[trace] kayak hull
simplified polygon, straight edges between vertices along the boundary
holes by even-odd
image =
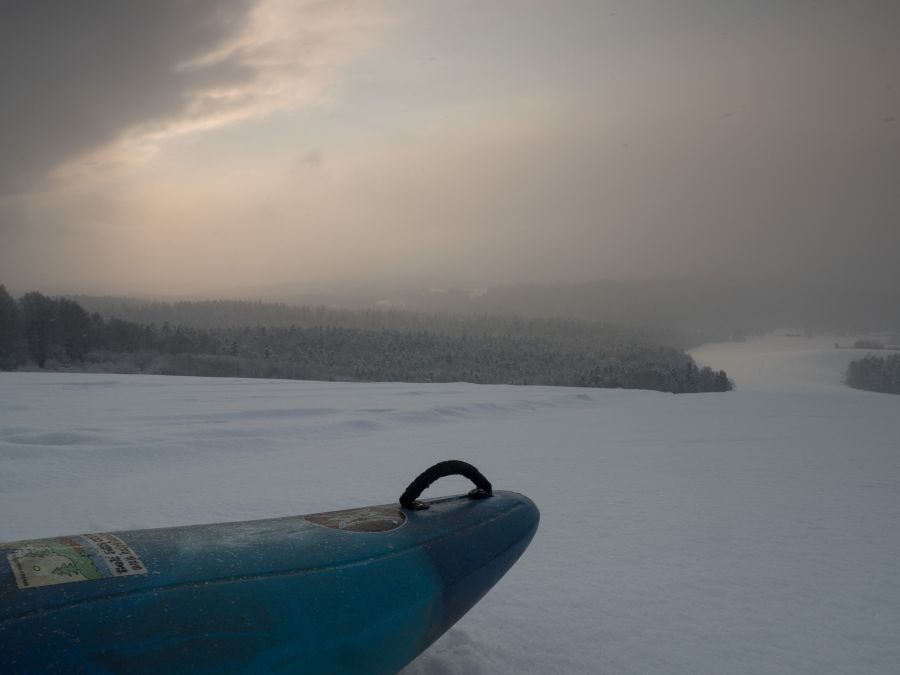
[[[429,510],[403,511],[390,506],[266,520],[133,531],[0,545],[0,593],[0,672],[189,673],[397,673],[458,620],[504,575],[532,540],[540,517],[535,506],[526,496],[498,491],[488,499],[451,498],[428,501]]]

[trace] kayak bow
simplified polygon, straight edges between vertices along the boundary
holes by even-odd
[[[530,543],[539,522],[539,511],[530,499],[514,492],[495,492],[475,468],[461,462],[443,462],[423,473],[405,492],[401,507],[387,505],[264,520],[83,535],[0,544],[0,671],[14,673],[67,672],[118,673],[235,673],[390,674],[398,672],[459,619],[503,576]],[[468,475],[478,486],[469,495],[421,501],[417,497],[435,478],[452,473]]]

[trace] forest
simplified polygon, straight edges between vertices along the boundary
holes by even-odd
[[[397,330],[405,332],[429,332],[456,336],[478,334],[498,336],[515,335],[546,338],[571,344],[582,342],[621,343],[635,342],[687,349],[699,345],[694,339],[680,331],[649,326],[636,327],[607,322],[578,320],[569,318],[539,318],[526,313],[517,316],[479,312],[458,313],[414,311],[392,307],[373,309],[284,304],[280,302],[216,300],[165,302],[122,297],[82,296],[67,296],[90,312],[96,312],[107,319],[113,317],[141,324],[162,325],[166,323],[197,328],[241,328],[246,326],[289,327],[337,327],[370,330]]]
[[[411,313],[297,308],[259,303],[194,303],[193,312],[150,305],[155,321],[142,322],[115,317],[115,306],[104,315],[88,311],[72,298],[52,298],[33,291],[16,300],[0,285],[0,368],[211,376],[279,378],[336,381],[468,382],[486,384],[546,385],[646,389],[677,393],[730,391],[734,386],[725,372],[699,366],[681,348],[652,341],[663,335],[604,324],[566,320],[422,315]],[[169,321],[166,316],[195,321],[195,325]]]
[[[900,354],[891,354],[884,357],[868,354],[861,359],[851,362],[848,366],[845,380],[848,385],[855,388],[877,392],[900,394]]]

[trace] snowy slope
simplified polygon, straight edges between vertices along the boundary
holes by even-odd
[[[739,388],[728,394],[671,395],[653,392],[472,385],[358,384],[103,375],[4,373],[0,382],[0,539],[279,516],[394,501],[413,475],[439,459],[458,458],[474,462],[497,487],[531,495],[542,509],[542,525],[530,549],[496,588],[404,674],[641,673],[898,673],[900,663],[900,397],[855,391],[839,384],[844,363],[859,354],[828,349],[833,344],[794,338],[771,338],[737,345],[709,345],[694,353],[699,362],[729,371]],[[444,479],[425,496],[468,490],[463,479]]]
[[[843,336],[839,339],[828,337],[809,338],[782,333],[743,343],[728,343],[708,344],[692,352],[693,357],[702,364],[725,369],[737,383],[740,391],[800,393],[832,393],[845,394],[844,374],[849,363],[868,354],[871,350],[847,349],[834,349],[835,343],[852,344],[856,338]]]

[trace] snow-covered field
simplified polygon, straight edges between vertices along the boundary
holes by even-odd
[[[542,525],[530,549],[496,588],[405,674],[732,673],[900,673],[900,397],[855,391],[840,384],[843,367],[860,352],[832,350],[833,340],[774,337],[741,344],[709,345],[694,352],[699,362],[729,371],[739,390],[726,394],[671,395],[653,392],[448,384],[356,384],[109,375],[0,373],[0,540],[287,515],[394,501],[415,474],[442,458],[472,461],[498,487],[531,495],[542,510]],[[443,479],[426,496],[468,490],[463,479]]]

